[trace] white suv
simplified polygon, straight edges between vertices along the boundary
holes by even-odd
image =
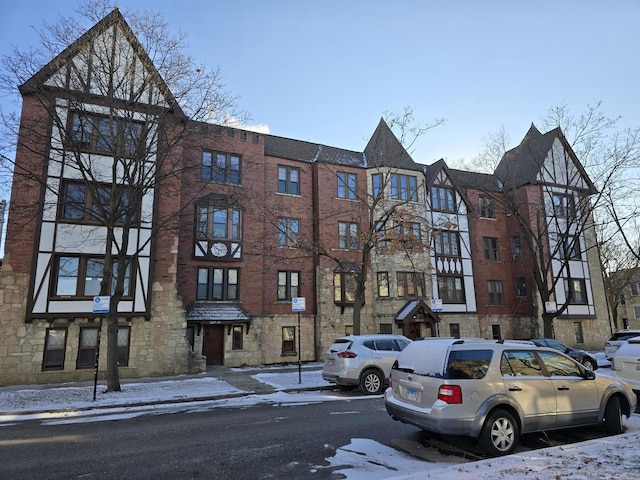
[[[383,334],[373,335],[353,335],[337,338],[325,353],[322,375],[323,379],[336,384],[342,388],[359,386],[362,391],[367,394],[377,394],[382,393],[387,381],[391,367],[398,355],[412,340],[401,335]]]
[[[615,378],[598,375],[573,359],[554,349],[518,342],[472,339],[435,339],[414,340],[399,356],[390,373],[390,385],[385,394],[385,408],[393,419],[414,425],[426,431],[477,438],[480,445],[488,454],[494,456],[513,453],[521,433],[525,433],[586,425],[604,425],[609,434],[620,434],[624,429],[622,416],[630,416],[635,409],[637,398],[628,384]]]
[[[616,353],[619,347],[623,344],[629,339],[640,335],[640,330],[636,329],[626,329],[615,332],[611,337],[605,344],[604,349],[604,353],[607,360],[611,361]]]

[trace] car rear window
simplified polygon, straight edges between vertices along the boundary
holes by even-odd
[[[626,332],[618,332],[613,335],[610,339],[610,341],[623,341],[637,336],[640,335],[640,333],[636,332],[632,333]]]
[[[450,352],[447,366],[445,378],[454,379],[480,379],[484,378],[488,370],[491,361],[493,350],[454,350]]]

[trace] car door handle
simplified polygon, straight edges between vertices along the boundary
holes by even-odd
[[[566,386],[559,386],[558,389],[560,391],[566,391],[570,390],[570,388]]]
[[[510,388],[509,386],[509,391],[522,391],[522,388],[518,386],[511,386]]]

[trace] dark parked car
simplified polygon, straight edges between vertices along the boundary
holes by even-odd
[[[537,346],[553,348],[571,357],[589,369],[595,371],[598,367],[597,361],[587,352],[583,350],[570,347],[554,339],[546,339],[529,339]]]

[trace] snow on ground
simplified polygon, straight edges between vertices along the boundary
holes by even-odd
[[[220,408],[244,408],[267,403],[278,407],[330,401],[345,401],[344,394],[328,391],[284,392],[291,389],[310,388],[327,385],[322,379],[320,369],[303,369],[301,373],[274,369],[246,372],[254,378],[281,391],[266,395],[247,394],[220,379],[209,376],[180,378],[169,380],[125,383],[121,393],[104,393],[104,386],[98,386],[97,401],[93,401],[93,385],[75,385],[0,387],[0,425],[6,428],[24,420],[37,420],[50,425],[66,423],[109,421],[177,410],[191,412]],[[453,478],[461,480],[493,479],[508,480],[599,480],[637,478],[640,464],[640,414],[624,420],[628,430],[623,434],[580,443],[524,452],[505,457],[458,464],[432,463],[420,460],[369,439],[355,438],[348,444],[337,449],[334,456],[326,458],[328,465],[313,467],[311,473],[330,468],[333,472],[343,474],[347,480],[375,480],[379,479],[412,480],[426,479],[445,480]],[[225,395],[234,397],[209,400],[203,399]],[[369,397],[348,396],[351,401]],[[605,361],[598,357],[599,365],[606,366]],[[201,400],[181,403],[194,397]],[[607,368],[597,373],[607,374]]]

